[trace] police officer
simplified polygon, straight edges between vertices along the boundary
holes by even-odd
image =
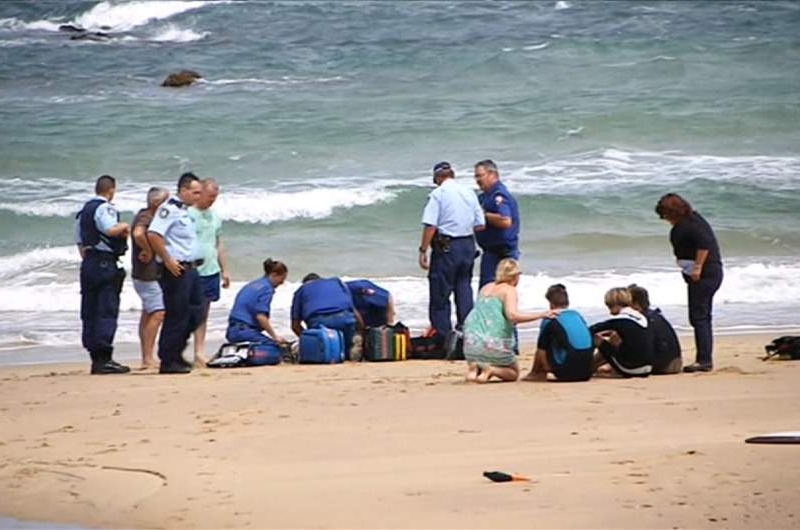
[[[365,327],[378,327],[386,325],[390,325],[394,323],[394,303],[393,298],[390,292],[371,281],[364,279],[345,282],[352,295],[353,306],[360,315],[363,323]]]
[[[317,273],[310,273],[303,278],[301,287],[294,292],[291,308],[291,324],[293,332],[299,337],[303,334],[303,321],[307,328],[315,328],[321,326],[342,331],[344,339],[345,352],[345,359],[349,360],[357,324],[363,328],[353,304],[352,296],[348,288],[341,279],[334,277],[322,279]]]
[[[107,174],[97,178],[95,189],[96,197],[86,202],[76,217],[76,242],[82,258],[80,273],[81,297],[82,343],[89,352],[92,362],[90,374],[118,374],[130,372],[129,368],[112,360],[114,336],[116,332],[120,301],[119,297],[125,275],[124,269],[116,262],[127,251],[127,240],[130,230],[128,223],[120,222],[118,213],[111,203],[116,191],[116,180]]]
[[[486,229],[476,233],[476,239],[482,250],[482,256],[480,270],[479,289],[488,283],[494,281],[495,272],[500,261],[505,258],[519,259],[520,252],[518,247],[520,222],[517,201],[500,180],[496,164],[490,158],[474,164],[474,176],[477,183],[482,192],[478,198],[485,215],[486,223]]]
[[[450,296],[454,293],[457,317],[457,329],[461,329],[462,324],[473,306],[473,296],[471,284],[476,249],[473,231],[484,229],[484,214],[473,191],[459,185],[454,181],[455,175],[449,163],[441,162],[433,167],[433,180],[438,187],[430,193],[422,218],[423,228],[419,250],[419,265],[424,270],[428,270],[429,288],[429,317],[431,325],[441,339],[445,339],[452,329]],[[430,265],[427,253],[431,249]]]
[[[269,258],[263,262],[264,276],[248,283],[237,293],[234,304],[230,312],[226,336],[226,340],[230,342],[270,342],[277,345],[287,341],[275,332],[270,321],[271,304],[275,289],[284,283],[288,274],[288,270],[285,264]]]
[[[190,335],[200,325],[205,307],[205,301],[197,268],[202,262],[194,223],[186,209],[199,199],[202,187],[198,178],[192,173],[183,173],[178,182],[178,194],[162,205],[148,228],[147,236],[151,246],[163,266],[159,281],[163,292],[165,315],[158,343],[158,354],[161,361],[160,373],[191,373],[191,366],[183,360],[183,353]]]

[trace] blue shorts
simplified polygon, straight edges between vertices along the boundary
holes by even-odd
[[[203,293],[207,300],[211,302],[220,300],[220,273],[207,276],[200,276]]]
[[[142,308],[145,313],[151,314],[165,309],[162,290],[158,281],[145,281],[133,279],[134,289],[139,296],[142,302]]]

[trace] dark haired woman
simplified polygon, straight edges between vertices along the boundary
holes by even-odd
[[[670,239],[676,259],[688,288],[689,320],[694,329],[696,353],[696,362],[684,367],[684,372],[709,371],[713,370],[713,359],[712,304],[714,295],[719,288],[723,278],[723,269],[718,242],[710,225],[687,201],[677,194],[669,193],[660,198],[655,209],[656,213],[671,224]]]
[[[286,341],[275,332],[270,321],[270,311],[271,303],[275,289],[284,283],[288,273],[288,269],[284,263],[268,259],[263,263],[264,271],[264,276],[248,283],[237,293],[234,304],[230,312],[226,340],[230,342],[267,342],[272,341],[279,344]]]

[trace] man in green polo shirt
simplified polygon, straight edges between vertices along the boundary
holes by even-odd
[[[220,189],[215,179],[207,178],[201,181],[202,187],[202,194],[200,199],[189,209],[189,213],[194,221],[203,262],[198,268],[199,273],[206,299],[206,307],[203,320],[194,333],[194,363],[196,367],[205,366],[205,342],[208,316],[211,303],[220,299],[220,285],[224,288],[228,288],[230,283],[224,246],[221,235],[222,220],[215,211],[211,208],[219,195]]]

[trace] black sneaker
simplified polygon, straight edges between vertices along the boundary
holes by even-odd
[[[186,374],[191,373],[192,369],[191,366],[184,362],[172,362],[166,363],[162,362],[159,369],[159,374]]]
[[[110,360],[103,363],[92,364],[90,373],[95,375],[116,374],[124,374],[130,372],[130,368]]]
[[[683,373],[707,372],[711,372],[713,369],[713,365],[709,363],[693,363],[683,367]]]

